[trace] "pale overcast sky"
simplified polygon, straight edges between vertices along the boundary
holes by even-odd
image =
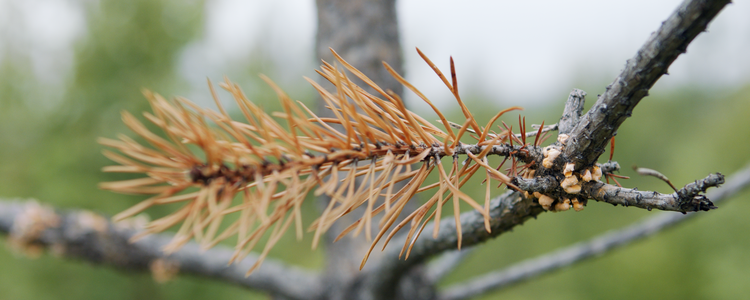
[[[452,55],[456,61],[462,87],[505,103],[559,101],[565,97],[576,81],[591,80],[605,84],[614,78],[625,62],[681,1],[675,0],[583,1],[497,1],[401,0],[397,2],[408,79],[435,101],[448,100],[444,86],[416,54],[413,48],[418,47],[442,68],[447,68],[448,57]],[[261,41],[278,69],[274,79],[285,85],[303,84],[302,76],[314,76],[313,48],[315,28],[315,9],[313,0],[254,1],[234,0],[207,0],[204,35],[185,49],[179,63],[180,72],[196,89],[183,95],[205,95],[205,77],[219,79]],[[709,27],[670,68],[670,74],[659,81],[655,88],[675,88],[689,84],[735,88],[750,81],[750,2],[738,1],[724,9]],[[0,0],[0,29],[6,36],[27,35],[23,43],[31,49],[37,74],[52,82],[63,76],[70,65],[73,41],[82,34],[86,25],[80,1],[48,0]],[[6,41],[0,47],[0,53],[16,46]],[[18,23],[23,25],[23,30],[14,30]],[[593,95],[602,91],[588,91]]]

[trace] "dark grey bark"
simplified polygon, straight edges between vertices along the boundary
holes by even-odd
[[[583,112],[585,101],[586,92],[582,90],[578,89],[574,89],[569,95],[560,120],[558,123],[558,130],[559,134],[569,134],[572,129],[577,125]]]
[[[628,60],[623,71],[606,89],[593,106],[581,119],[570,134],[570,141],[562,153],[567,160],[576,163],[576,170],[592,165],[605,150],[607,144],[622,123],[632,115],[633,110],[640,100],[648,95],[648,91],[661,76],[667,73],[668,68],[679,55],[685,53],[688,46],[698,34],[706,30],[708,24],[730,0],[697,0],[683,2],[662,25],[657,31],[653,33],[632,59]]]

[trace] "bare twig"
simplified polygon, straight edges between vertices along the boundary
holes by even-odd
[[[533,137],[537,135],[537,134],[541,134],[552,131],[558,130],[558,124],[553,124],[545,126],[539,132],[538,128],[542,126],[538,125],[532,125],[532,128],[538,129],[537,130],[529,131],[522,135],[523,134],[516,134],[515,136],[520,139],[521,137],[525,135],[525,137]]]
[[[588,182],[583,185],[583,193],[593,199],[599,201],[626,206],[633,206],[650,210],[654,208],[661,210],[685,212],[692,211],[705,211],[716,208],[707,196],[700,195],[710,187],[716,187],[720,184],[724,183],[724,176],[719,173],[711,174],[705,178],[694,182],[687,185],[673,194],[663,194],[653,191],[639,191],[635,189],[623,188],[601,182]]]
[[[657,178],[663,181],[669,185],[675,192],[679,192],[678,191],[677,189],[667,177],[661,173],[655,170],[647,168],[640,168],[634,165],[633,168],[638,174],[645,176],[652,176]]]
[[[662,231],[698,214],[690,214],[684,215],[664,212],[628,227],[608,232],[599,236],[547,254],[518,263],[499,271],[488,273],[448,287],[440,293],[438,300],[453,300],[468,299],[495,290],[519,283],[537,276],[551,272],[589,258],[595,257]],[[750,165],[731,176],[727,183],[720,188],[710,191],[709,196],[717,202],[727,199],[735,195],[750,185]]]
[[[567,99],[566,104],[564,108],[562,116],[559,123],[559,134],[568,134],[574,127],[578,123],[583,111],[585,100],[586,92],[582,90],[578,89],[573,89]]]
[[[630,117],[634,108],[658,79],[667,72],[668,67],[680,54],[685,53],[688,45],[699,33],[705,31],[708,24],[730,0],[685,0],[672,14],[627,63],[621,74],[608,86],[606,90],[570,133],[570,140],[563,153],[568,160],[576,163],[576,170],[593,164],[605,150],[606,146],[624,120]]]
[[[172,240],[172,236],[161,234],[150,235],[134,243],[127,241],[135,234],[136,230],[113,224],[106,217],[87,211],[78,210],[65,212],[57,212],[50,208],[31,201],[13,201],[1,200],[0,205],[0,232],[10,234],[9,241],[21,247],[38,247],[49,248],[65,257],[85,260],[90,262],[109,265],[121,269],[149,270],[150,265],[157,260],[166,261],[178,267],[181,273],[207,277],[233,283],[241,286],[282,296],[289,299],[308,299],[321,293],[320,280],[316,274],[267,258],[263,265],[250,276],[246,278],[245,274],[258,258],[252,254],[237,264],[226,265],[235,250],[220,246],[204,251],[195,243],[189,243],[180,250],[170,255],[164,255],[162,248]]]

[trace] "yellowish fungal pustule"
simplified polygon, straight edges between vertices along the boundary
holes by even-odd
[[[550,147],[546,147],[544,151],[544,156],[543,163],[542,163],[545,168],[552,168],[554,160],[558,157],[561,153],[558,149]]]
[[[584,209],[584,205],[583,204],[579,202],[577,198],[575,198],[571,200],[573,208],[576,211],[581,211]]]
[[[564,201],[562,202],[557,203],[555,206],[555,211],[566,211],[570,209],[570,200],[568,199],[564,199]]]
[[[561,183],[561,187],[565,189],[578,183],[578,180],[576,176],[567,176]]]
[[[545,210],[550,210],[551,206],[554,201],[554,199],[546,195],[540,195],[538,202]]]
[[[593,180],[600,181],[602,174],[601,168],[599,166],[596,166],[592,167],[592,178]]]
[[[572,174],[574,170],[575,164],[573,163],[567,163],[564,168],[563,173],[565,177],[570,177]]]
[[[563,189],[568,193],[571,194],[576,194],[580,193],[581,189],[582,188],[580,184],[576,184]]]
[[[593,177],[589,169],[586,169],[583,173],[583,174],[581,178],[584,182],[587,182],[592,181]]]

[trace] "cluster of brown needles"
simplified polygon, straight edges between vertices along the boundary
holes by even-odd
[[[236,235],[237,243],[233,261],[243,259],[264,236],[268,236],[258,262],[247,273],[253,271],[288,228],[294,224],[298,239],[303,233],[301,206],[309,194],[329,196],[331,200],[318,218],[306,229],[314,232],[313,249],[321,237],[337,220],[361,207],[362,216],[338,236],[363,233],[373,243],[362,262],[363,266],[376,244],[385,237],[383,248],[403,227],[410,226],[402,252],[408,257],[412,245],[429,221],[439,222],[443,216],[443,205],[451,201],[461,248],[460,201],[464,202],[483,214],[488,232],[490,187],[500,183],[517,190],[511,179],[517,176],[529,178],[540,167],[536,157],[550,127],[539,126],[537,130],[526,133],[525,119],[519,116],[518,135],[504,122],[496,133],[492,126],[501,115],[520,107],[512,107],[499,112],[483,126],[478,123],[459,96],[455,70],[452,58],[450,80],[417,48],[419,54],[450,90],[466,119],[461,124],[451,123],[423,94],[385,63],[385,67],[393,77],[427,103],[439,117],[442,129],[408,110],[397,94],[384,90],[334,52],[336,64],[323,63],[318,73],[335,86],[332,92],[306,77],[336,117],[320,118],[303,104],[292,100],[268,78],[261,76],[277,93],[284,111],[268,113],[248,99],[237,85],[227,80],[218,85],[231,94],[245,118],[241,121],[232,120],[221,104],[211,83],[209,87],[218,106],[218,112],[202,108],[183,98],[169,100],[144,90],[154,113],[144,113],[144,117],[164,133],[156,135],[130,113],[123,112],[122,119],[147,145],[123,135],[118,140],[102,138],[100,143],[119,152],[105,150],[104,155],[120,165],[104,167],[105,172],[144,173],[144,178],[102,183],[102,188],[122,193],[150,195],[147,199],[116,215],[115,220],[129,218],[152,206],[179,203],[182,207],[163,217],[151,221],[136,238],[175,227],[180,227],[165,251],[174,252],[191,239],[207,248]],[[485,197],[483,205],[460,190],[479,170],[484,175]],[[423,204],[400,220],[407,203],[418,193],[428,193]],[[375,91],[374,96],[353,82],[352,75]],[[498,166],[490,166],[489,155],[505,157]],[[436,171],[439,178],[436,182],[428,182],[428,174]],[[223,221],[229,214],[236,215],[230,225]],[[443,163],[442,157],[452,158],[452,163]],[[473,143],[460,142],[463,137],[472,139]],[[372,236],[373,221],[379,230]],[[510,168],[501,168],[506,161],[510,161]],[[433,233],[436,237],[440,226],[435,226]],[[535,136],[533,143],[526,139]]]

